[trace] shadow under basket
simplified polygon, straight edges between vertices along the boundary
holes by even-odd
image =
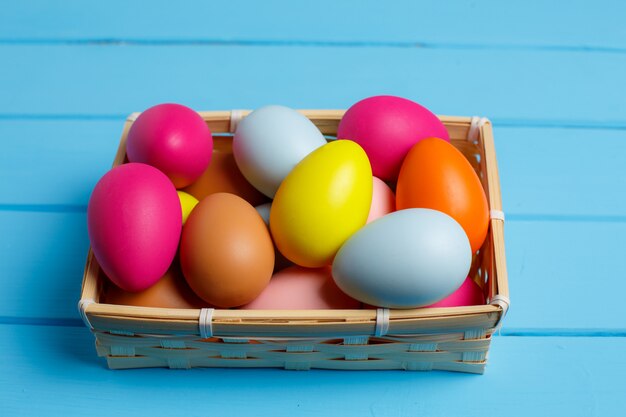
[[[470,274],[483,289],[488,303],[480,306],[412,309],[304,310],[168,309],[107,304],[99,302],[105,278],[91,250],[88,255],[84,274],[79,308],[84,321],[95,335],[97,354],[107,358],[108,366],[113,369],[156,367],[182,368],[205,367],[270,367],[300,370],[315,368],[349,370],[437,370],[484,373],[492,334],[506,313],[509,305],[500,189],[491,123],[485,118],[439,116],[450,134],[452,144],[466,156],[478,174],[487,195],[491,211],[490,227],[485,243],[475,256]],[[249,111],[227,111],[199,112],[214,134],[216,148],[229,148],[237,124]],[[304,114],[328,137],[334,137],[344,110],[302,110]],[[133,113],[126,121],[114,165],[122,164],[126,159],[126,138],[130,127],[139,114]]]

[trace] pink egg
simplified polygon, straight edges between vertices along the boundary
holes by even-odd
[[[241,308],[246,309],[359,309],[362,303],[349,297],[338,288],[332,279],[330,267],[311,269],[298,266],[292,266],[274,274],[268,286],[256,299]]]
[[[366,223],[369,223],[385,215],[395,211],[395,195],[389,186],[383,181],[376,177],[373,177],[373,190],[372,201],[369,214]]]
[[[139,163],[128,163],[114,168],[104,175],[95,186],[89,202],[87,212],[88,232],[93,252],[104,273],[119,287],[127,291],[136,292],[146,289],[155,283],[165,274],[173,260],[177,250],[182,226],[182,214],[180,202],[175,188],[172,183],[162,172],[151,166]]]
[[[130,162],[139,162],[151,165],[157,168],[167,175],[177,188],[188,186],[201,176],[210,163],[213,147],[213,140],[209,127],[198,113],[188,107],[177,104],[160,104],[143,111],[130,128],[127,139],[127,155]]]
[[[470,306],[475,305],[481,305],[485,304],[485,298],[481,288],[479,286],[473,279],[468,276],[463,283],[457,290],[447,297],[429,306],[429,308],[440,307]]]
[[[449,135],[444,125],[434,114],[424,107],[412,101],[403,98],[392,96],[374,96],[360,101],[349,108],[339,123],[337,135],[338,139],[350,139],[360,144],[369,157],[374,175],[385,181],[396,181],[401,164],[405,156],[413,145],[422,139],[430,137],[436,137],[449,141]]]

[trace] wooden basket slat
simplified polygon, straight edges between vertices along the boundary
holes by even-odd
[[[119,352],[123,351],[123,356],[146,356],[163,358],[182,357],[190,359],[204,357],[271,359],[295,360],[299,354],[311,360],[319,360],[323,358],[363,359],[367,358],[374,359],[419,360],[431,362],[445,360],[460,360],[470,353],[475,354],[483,360],[489,348],[489,340],[473,341],[473,346],[465,346],[457,343],[440,346],[433,350],[420,350],[412,348],[412,346],[392,343],[388,345],[373,345],[353,346],[320,344],[312,346],[304,352],[290,351],[287,347],[269,346],[261,344],[235,346],[228,344],[211,344],[207,346],[202,346],[174,349],[146,344],[142,346],[114,345],[107,345],[98,340],[98,356],[120,356]],[[436,360],[425,355],[415,355],[419,353],[429,353],[436,354]],[[445,359],[453,357],[444,354],[454,354],[454,358],[461,359]],[[122,346],[122,350],[115,348]],[[318,355],[309,355],[314,353]]]
[[[235,368],[272,368],[297,369],[358,370],[364,371],[383,370],[435,370],[482,374],[485,367],[485,361],[474,362],[452,361],[430,363],[423,361],[424,367],[417,366],[417,362],[410,363],[392,360],[366,360],[358,361],[336,360],[325,360],[317,362],[308,363],[302,368],[291,367],[284,361],[277,361],[254,359],[238,359],[204,358],[200,360],[188,361],[188,368],[202,367]],[[108,357],[107,362],[110,369],[123,369],[169,367],[168,361],[163,359],[150,357]]]
[[[312,121],[320,130],[325,135],[336,136],[339,122],[346,110],[298,110],[304,115]],[[200,111],[199,114],[203,117],[213,134],[226,134],[231,133],[231,111]],[[456,116],[438,116],[445,125],[452,140],[467,138],[471,121],[471,117]],[[126,120],[123,136],[125,140],[127,129],[141,113],[132,113]],[[239,110],[240,114],[244,117],[250,113],[250,110]]]
[[[373,335],[376,322],[327,322],[311,319],[312,320],[285,323],[243,322],[224,323],[217,321],[213,322],[214,333],[223,336],[259,336],[287,336],[304,337],[308,336],[329,337],[336,337],[358,335]],[[466,314],[454,316],[419,318],[391,321],[389,329],[390,334],[439,333],[463,330],[470,328],[487,328],[494,327],[499,317],[499,311],[497,307],[489,306],[495,311],[484,314]],[[124,331],[138,333],[167,334],[171,333],[182,334],[198,334],[198,320],[176,320],[160,318],[130,317],[111,317],[95,315],[90,315],[90,323],[97,329],[105,329],[115,331]]]

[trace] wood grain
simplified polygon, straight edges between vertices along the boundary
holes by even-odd
[[[585,50],[623,50],[626,46],[626,30],[621,22],[626,11],[622,1],[595,1],[591,7],[586,1],[570,1],[565,8],[556,3],[537,0],[520,2],[478,1],[457,1],[452,4],[433,0],[424,1],[396,0],[383,3],[374,0],[341,2],[323,0],[312,3],[294,3],[287,0],[222,2],[218,7],[212,3],[199,0],[172,3],[164,0],[151,1],[149,7],[143,3],[118,0],[89,4],[76,0],[53,4],[41,0],[25,2],[4,2],[0,22],[0,41],[43,42],[61,41],[174,43],[178,42],[235,43],[272,43],[347,44],[353,47],[364,45],[390,44],[399,47],[449,47],[545,48],[552,51],[573,48]]]

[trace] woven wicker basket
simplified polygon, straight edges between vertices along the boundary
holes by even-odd
[[[488,197],[492,214],[488,236],[474,260],[471,274],[483,288],[489,304],[480,306],[401,310],[373,309],[351,310],[249,310],[165,309],[106,304],[99,302],[105,279],[91,250],[87,257],[79,309],[86,324],[95,335],[97,354],[106,357],[111,369],[154,367],[186,368],[197,367],[272,367],[303,370],[314,368],[352,370],[440,370],[483,373],[492,334],[508,309],[508,287],[506,271],[500,189],[491,125],[487,119],[441,116],[453,143],[470,161],[479,175]],[[216,147],[229,147],[232,133],[241,117],[245,117],[248,111],[219,111],[200,113],[215,134]],[[334,136],[344,111],[324,110],[302,111],[326,136]],[[125,143],[128,130],[138,114],[132,114],[126,121],[114,166],[126,161]]]

